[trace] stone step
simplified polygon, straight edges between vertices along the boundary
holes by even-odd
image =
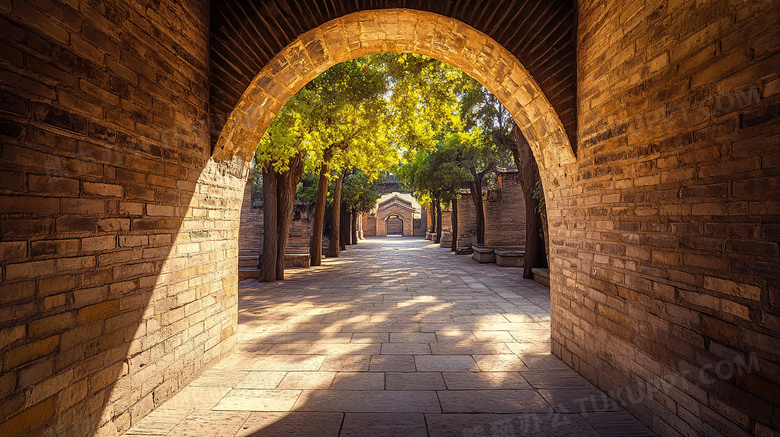
[[[501,250],[497,249],[494,250],[495,256],[495,261],[497,265],[504,267],[524,267],[525,250]]]
[[[239,280],[250,279],[258,279],[260,276],[260,270],[256,268],[239,268],[238,274]]]
[[[481,263],[495,263],[495,254],[493,248],[487,248],[483,246],[472,246],[472,257],[477,261]]]
[[[541,284],[549,287],[550,283],[549,276],[549,268],[533,268],[532,271],[535,281]]]

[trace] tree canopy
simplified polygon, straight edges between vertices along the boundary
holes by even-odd
[[[407,53],[381,53],[340,63],[323,72],[299,91],[284,105],[260,141],[256,154],[257,166],[263,169],[264,178],[280,175],[278,193],[297,193],[299,199],[315,203],[312,241],[312,264],[319,264],[326,199],[333,199],[329,256],[338,256],[339,245],[334,243],[333,232],[339,233],[341,211],[354,219],[355,214],[369,211],[376,203],[375,179],[384,171],[397,171],[400,181],[412,190],[420,203],[441,212],[441,204],[457,200],[461,188],[468,187],[477,211],[478,241],[484,240],[484,209],[482,203],[483,185],[493,179],[498,168],[511,166],[518,162],[518,143],[513,119],[496,97],[476,81],[455,67],[426,56]],[[289,215],[290,196],[280,194],[277,200],[280,214]],[[279,244],[286,238],[284,226],[280,225]],[[288,186],[298,184],[303,177],[303,187]]]

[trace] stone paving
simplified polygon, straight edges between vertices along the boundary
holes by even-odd
[[[288,271],[288,280],[271,284],[244,281],[240,284],[239,349],[127,431],[126,436],[502,436],[653,436],[647,428],[549,352],[549,292],[546,287],[522,278],[522,270],[477,263],[469,257],[455,255],[422,239],[385,238],[365,240],[345,251],[339,259],[326,259],[322,266]]]

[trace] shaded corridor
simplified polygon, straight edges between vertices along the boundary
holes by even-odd
[[[124,435],[165,436],[364,436],[368,435],[449,436],[577,435],[584,436],[652,435],[645,427],[549,352],[549,289],[522,277],[522,270],[478,263],[417,238],[370,239],[350,248],[338,259],[326,259],[322,267],[290,270],[287,281],[270,284],[244,280],[240,286],[238,351],[212,368]]]

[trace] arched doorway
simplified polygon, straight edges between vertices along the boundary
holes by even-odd
[[[402,217],[398,215],[389,215],[385,220],[386,236],[404,236],[404,221]]]
[[[571,182],[568,168],[576,162],[569,135],[556,111],[535,79],[513,54],[490,37],[459,20],[439,14],[403,9],[384,9],[348,14],[307,31],[276,53],[256,75],[232,109],[206,163],[199,170],[194,190],[197,194],[182,214],[186,218],[174,246],[183,245],[173,253],[187,254],[192,248],[189,243],[190,231],[199,235],[217,235],[225,241],[209,247],[221,251],[213,257],[224,277],[219,287],[214,289],[215,303],[220,309],[209,320],[209,326],[219,326],[209,332],[217,332],[207,358],[201,363],[205,367],[232,352],[237,342],[238,289],[235,231],[238,227],[242,188],[247,181],[249,163],[259,140],[285,102],[316,75],[339,62],[370,54],[385,52],[414,52],[447,62],[465,71],[497,96],[512,115],[527,139],[539,164],[549,210],[556,212],[557,193]],[[216,222],[204,233],[203,215]],[[555,264],[551,273],[553,289],[556,285]],[[206,208],[216,210],[195,214],[189,212]],[[127,396],[135,395],[136,388],[131,388]],[[174,269],[178,264],[170,263],[166,268]],[[411,219],[403,223],[411,226]]]

